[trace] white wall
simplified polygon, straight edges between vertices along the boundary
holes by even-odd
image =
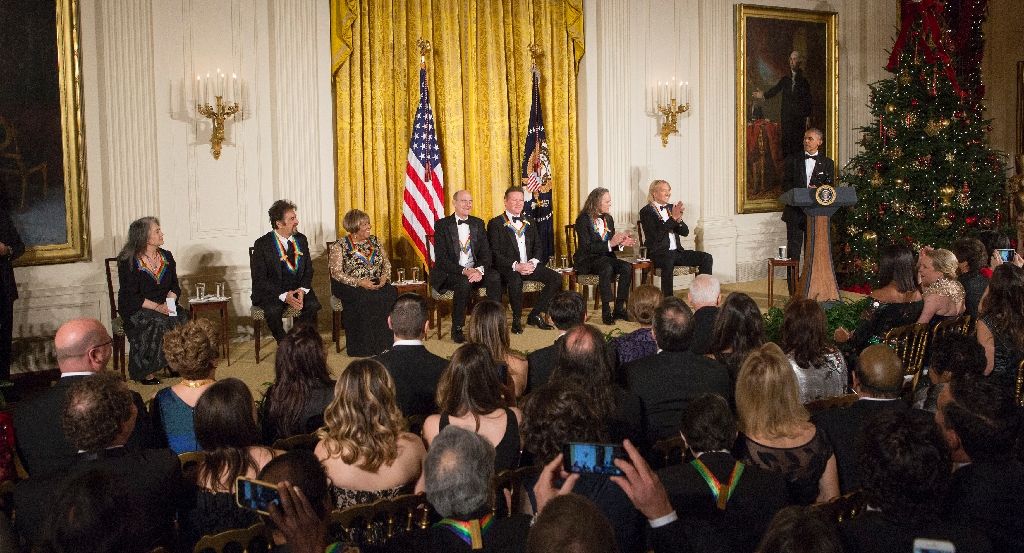
[[[633,224],[646,199],[647,184],[660,177],[673,185],[673,196],[687,203],[684,219],[692,231],[686,247],[697,245],[715,256],[715,275],[725,282],[762,278],[767,274],[764,260],[774,254],[776,246],[785,243],[785,228],[777,213],[737,215],[735,201],[734,109],[735,39],[732,0],[604,0],[584,3],[587,49],[581,73],[581,186],[586,191],[602,185],[612,190],[614,219]],[[839,143],[837,163],[842,167],[856,151],[857,127],[869,121],[867,84],[889,75],[883,70],[900,15],[896,0],[778,0],[770,5],[839,12]],[[693,96],[691,112],[680,117],[680,136],[672,136],[663,149],[654,118],[644,115],[644,92],[649,83],[673,77],[690,83]]]
[[[61,321],[80,315],[110,320],[102,259],[117,255],[131,221],[146,214],[160,217],[168,248],[178,261],[178,273],[185,283],[225,281],[232,297],[231,316],[248,316],[250,286],[247,247],[270,227],[265,212],[274,199],[285,197],[299,204],[300,230],[308,236],[314,258],[322,257],[325,240],[335,237],[332,102],[331,95],[328,2],[313,0],[79,0],[84,120],[92,262],[15,269],[22,298],[15,304],[15,336],[41,338],[19,342],[16,371],[47,368],[48,340]],[[218,69],[237,73],[249,86],[244,118],[228,121],[222,156],[214,161],[209,148],[210,124],[200,119],[181,93],[182,81],[188,88],[196,73],[214,72]],[[322,276],[326,262],[317,260]]]

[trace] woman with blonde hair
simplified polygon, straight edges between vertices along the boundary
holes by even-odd
[[[918,273],[924,304],[921,314],[916,322],[932,324],[946,318],[957,317],[965,312],[965,287],[957,280],[958,268],[958,260],[950,250],[926,247],[921,249],[918,262]]]
[[[785,478],[792,501],[803,505],[827,501],[839,495],[839,489],[836,460],[831,447],[823,435],[810,420],[809,414],[799,401],[799,392],[796,377],[786,356],[776,344],[768,343],[749,353],[742,364],[736,383],[736,404],[745,451],[741,456],[744,461],[780,474]]]
[[[468,342],[482,345],[490,352],[494,363],[498,369],[503,385],[508,385],[510,378],[515,397],[522,395],[527,385],[528,365],[526,357],[510,348],[510,330],[507,324],[504,305],[490,300],[485,300],[475,304],[468,328]],[[513,398],[506,398],[512,403]]]
[[[196,439],[194,423],[194,410],[201,396],[215,381],[214,375],[220,346],[220,333],[214,322],[208,319],[197,319],[175,327],[164,334],[162,347],[168,366],[182,377],[179,383],[162,389],[156,394],[152,411],[155,429],[162,431],[168,447],[176,454],[200,450]]]
[[[376,360],[362,359],[351,362],[337,380],[334,399],[323,413],[325,426],[317,432],[321,439],[313,451],[323,465],[331,485],[335,506],[339,508],[395,497],[411,490],[419,476],[422,462],[426,452],[422,442],[417,435],[404,431],[405,421],[396,403],[394,384],[386,368]]]

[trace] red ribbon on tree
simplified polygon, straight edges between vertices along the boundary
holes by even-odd
[[[921,31],[916,38],[916,47],[924,54],[926,63],[935,63],[940,60],[944,66],[943,72],[948,78],[956,94],[961,97],[965,96],[959,84],[949,56],[943,45],[941,29],[939,23],[939,16],[944,8],[940,0],[904,0],[901,12],[901,29],[893,48],[886,69],[893,72],[898,66],[899,58],[907,45],[908,41],[914,39],[911,35],[911,28],[916,21],[921,20]],[[929,37],[934,45],[934,50],[928,43]]]

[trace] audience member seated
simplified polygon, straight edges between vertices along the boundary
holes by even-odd
[[[331,497],[324,468],[315,455],[307,450],[298,449],[283,453],[267,463],[257,477],[261,481],[277,485],[281,500],[280,505],[271,505],[269,517],[261,514],[261,518],[270,530],[274,545],[272,551],[276,553],[325,553],[326,547],[323,524],[331,508]]]
[[[51,508],[64,496],[66,485],[80,475],[95,470],[128,486],[126,502],[136,504],[141,511],[133,528],[137,541],[148,548],[170,544],[175,513],[189,502],[190,489],[183,479],[177,457],[169,449],[127,450],[125,446],[139,414],[131,393],[118,376],[108,373],[101,373],[76,381],[67,392],[67,401],[60,416],[63,433],[78,453],[74,462],[61,473],[47,476],[34,476],[17,484],[14,493],[17,531],[31,544],[38,545],[44,536],[47,520],[57,512]]]
[[[767,532],[757,549],[758,553],[844,553],[841,540],[833,524],[825,520],[811,508],[798,506],[791,506],[780,510],[772,520]]]
[[[965,290],[965,302],[966,314],[977,319],[980,301],[988,285],[988,279],[980,273],[981,269],[986,266],[988,261],[984,244],[976,238],[962,238],[953,243],[952,250],[958,261],[958,280],[963,286]]]
[[[197,467],[195,478],[197,489],[195,506],[180,519],[180,542],[189,550],[203,535],[217,533],[228,529],[248,527],[258,521],[255,514],[236,505],[233,490],[237,476],[255,478],[262,467],[268,463],[278,452],[259,445],[259,429],[254,418],[253,399],[248,387],[238,379],[228,378],[215,382],[200,398],[195,407],[195,427],[198,443],[205,455]]]
[[[991,278],[994,269],[1003,263],[996,249],[1007,249],[1011,247],[1011,243],[1009,237],[994,230],[982,230],[977,233],[977,238],[984,244],[986,264],[979,272],[986,278]]]
[[[862,429],[869,419],[880,412],[888,411],[905,412],[909,407],[900,397],[903,384],[903,370],[900,358],[888,345],[876,344],[865,348],[858,357],[857,367],[853,374],[853,389],[860,397],[849,407],[827,409],[814,415],[811,420],[825,435],[835,453],[840,489],[843,494],[859,489],[861,481],[856,449],[857,439]]]
[[[820,304],[816,301],[808,299],[793,299],[785,308],[781,334],[783,347],[796,376],[799,389],[799,402],[805,404],[812,401],[843,395],[848,388],[848,373],[845,358],[831,343],[828,336],[826,315]]]
[[[180,375],[182,380],[175,385],[161,389],[155,396],[152,409],[153,425],[156,432],[163,434],[167,446],[176,454],[199,450],[194,427],[194,411],[196,403],[202,395],[215,381],[215,371],[220,345],[220,331],[211,319],[197,319],[173,328],[164,335],[163,350],[169,367]]]
[[[486,438],[495,448],[493,472],[519,467],[521,445],[520,432],[522,413],[516,407],[509,407],[504,392],[504,388],[490,351],[482,345],[471,342],[460,346],[454,353],[439,382],[437,394],[437,403],[440,413],[426,417],[423,428],[423,436],[429,446],[440,431],[449,425],[469,429]]]
[[[618,429],[609,428],[607,407],[602,400],[579,388],[568,386],[548,385],[532,393],[524,406],[525,421],[523,425],[524,453],[531,457],[533,465],[546,465],[562,453],[562,449],[568,442],[615,443],[612,433]],[[619,487],[612,484],[605,475],[581,474],[572,491],[591,500],[613,524],[615,541],[623,552],[642,551],[643,543],[642,518]],[[534,482],[526,482],[527,489],[532,488]],[[535,500],[533,510],[538,511]]]
[[[348,235],[334,242],[329,253],[332,294],[341,300],[346,338],[346,354],[351,357],[364,357],[376,355],[387,349],[393,343],[393,335],[386,322],[388,314],[397,297],[397,290],[391,283],[391,264],[378,238],[371,234],[371,225],[369,217],[365,212],[353,208],[341,220]]]
[[[764,329],[764,321],[759,308],[752,298],[744,293],[734,292],[728,295],[721,306],[712,331],[712,338],[707,355],[727,368],[731,383],[735,382],[740,367],[750,352],[758,348],[765,342]],[[731,392],[727,399],[732,397]]]
[[[629,459],[615,459],[614,464],[623,472],[623,476],[610,476],[610,480],[621,488],[633,504],[648,520],[649,528],[649,549],[655,553],[691,553],[682,521],[673,509],[668,493],[658,477],[631,442],[625,440],[622,445]],[[557,468],[556,462],[561,463],[561,455],[546,467],[535,490],[538,499],[545,490],[543,484],[550,480]],[[557,493],[566,493],[572,489],[573,481],[579,475],[570,475]],[[552,495],[553,489],[549,489],[546,495]]]
[[[965,312],[965,293],[963,285],[956,279],[958,262],[955,256],[949,250],[941,249],[922,248],[918,262],[918,276],[921,287],[924,304],[917,322],[932,325],[946,318],[958,317]]]
[[[986,295],[982,300],[979,319],[977,323],[977,340],[984,347],[986,360],[985,374],[1005,381],[1008,386],[1016,374],[1017,367],[1024,358],[1024,270],[1012,264],[999,265],[993,272]]]
[[[615,252],[622,251],[624,246],[633,247],[636,243],[629,232],[616,232],[614,220],[609,212],[611,208],[611,194],[607,188],[597,187],[589,193],[574,224],[577,246],[573,258],[573,267],[577,274],[597,275],[599,279],[599,286],[602,305],[602,324],[613,325],[616,319],[628,319],[625,307],[633,277],[633,266],[627,261],[618,259]],[[614,312],[612,308],[613,286],[616,286]]]
[[[645,415],[647,436],[651,443],[676,434],[680,414],[686,401],[707,393],[715,393],[727,398],[732,398],[732,389],[727,371],[722,365],[704,356],[695,355],[688,350],[693,329],[692,314],[688,306],[679,298],[667,297],[656,310],[652,330],[660,351],[654,355],[636,360],[625,367],[629,389],[640,397]]]
[[[943,521],[939,517],[941,503],[951,478],[950,454],[939,428],[929,414],[913,410],[898,412],[890,410],[879,414],[870,420],[861,433],[858,461],[861,471],[863,489],[868,498],[869,510],[838,524],[845,553],[889,553],[895,551],[912,551],[915,538],[952,541],[957,553],[987,552],[992,550],[990,542],[981,532],[951,521]]]
[[[389,542],[387,550],[397,552],[439,552],[481,551],[487,553],[524,551],[531,518],[522,514],[515,514],[510,517],[495,517],[493,511],[492,479],[495,473],[495,449],[485,437],[466,429],[451,425],[441,430],[432,442],[424,463],[424,481],[427,500],[443,519],[426,530],[400,534]]]
[[[701,274],[696,276],[691,284],[687,294],[687,301],[693,310],[694,330],[691,340],[690,351],[695,354],[702,355],[707,354],[713,335],[713,331],[719,310],[718,306],[721,301],[720,281],[716,278],[710,275]]]
[[[887,332],[893,328],[914,323],[920,317],[923,306],[923,301],[918,287],[914,255],[911,249],[906,245],[899,244],[882,247],[879,252],[877,283],[880,287],[873,290],[870,294],[872,301],[869,308],[862,314],[862,321],[853,331],[840,327],[835,330],[834,337],[836,342],[845,344],[844,349],[855,355],[870,344],[879,343]]]
[[[395,340],[392,348],[373,358],[387,368],[394,384],[397,407],[405,417],[425,416],[436,412],[435,400],[438,381],[448,361],[428,351],[423,344],[429,325],[429,308],[426,299],[416,294],[407,293],[399,296],[390,312],[388,323],[394,334]]]
[[[323,424],[323,411],[333,398],[334,384],[326,359],[326,353],[323,341],[315,326],[307,323],[301,323],[295,325],[278,344],[275,361],[275,380],[265,393],[260,412],[262,443],[270,446],[278,439],[314,432]]]
[[[552,323],[559,332],[559,336],[552,345],[543,347],[532,352],[527,356],[528,367],[526,393],[536,390],[547,382],[555,365],[555,360],[558,344],[564,340],[564,335],[569,329],[586,321],[587,317],[587,310],[586,301],[580,293],[573,291],[560,291],[552,300],[549,308],[548,315]]]
[[[528,379],[528,365],[527,358],[510,347],[510,333],[505,314],[505,308],[502,304],[489,300],[483,300],[476,304],[472,311],[468,335],[469,342],[482,345],[490,352],[494,364],[504,374],[502,378],[503,384],[512,384],[515,396],[509,398],[510,402],[524,393]]]
[[[992,541],[994,551],[1024,551],[1024,466],[1011,455],[1015,440],[1019,437],[1021,425],[1011,389],[992,379],[969,373],[953,380],[942,392],[935,417],[950,449],[954,470],[943,517],[984,533]]]
[[[61,425],[61,416],[67,402],[68,391],[75,383],[104,370],[112,355],[112,340],[104,325],[96,319],[73,319],[60,326],[54,338],[54,350],[61,376],[57,383],[37,395],[19,402],[14,411],[15,441],[22,465],[31,477],[60,474],[77,459],[77,450],[64,435]],[[148,417],[139,417],[125,447],[132,450],[154,446],[157,441]],[[129,392],[138,414],[147,412],[141,396],[135,392]]]
[[[809,420],[810,416],[798,399],[798,385],[789,361],[776,344],[769,343],[749,354],[741,368],[736,385],[736,403],[741,429],[745,436],[741,442],[746,452],[736,456],[751,464],[780,474],[786,479],[791,499],[794,503],[803,505],[831,500],[839,495],[836,460],[831,447],[822,432]]]
[[[579,490],[575,488],[573,493],[558,496],[552,499],[538,515],[529,531],[526,549],[527,553],[616,553],[630,550],[616,536],[608,519],[594,502],[579,494]],[[639,515],[626,499],[626,505]],[[609,483],[608,485],[622,493],[617,487]]]
[[[137,530],[145,519],[145,513],[132,494],[130,483],[125,479],[116,477],[101,469],[90,469],[69,481],[55,501],[48,527],[46,540],[53,553],[145,553],[151,550]]]
[[[949,382],[966,374],[984,375],[986,360],[984,350],[975,338],[951,332],[938,337],[929,347],[931,352],[926,381],[915,392],[914,407],[934,413],[937,409],[937,399]]]
[[[162,348],[164,334],[175,326],[188,320],[189,312],[176,303],[181,291],[176,271],[176,263],[170,252],[160,247],[164,244],[164,238],[158,218],[144,217],[132,222],[129,227],[128,238],[117,259],[119,285],[117,306],[129,345],[128,375],[143,384],[152,385],[161,383],[153,373],[168,366]]]
[[[707,394],[693,400],[682,411],[680,433],[694,459],[686,464],[670,466],[659,471],[658,475],[670,498],[677,514],[684,522],[687,540],[693,551],[753,553],[774,514],[788,503],[785,482],[780,475],[737,460],[730,451],[737,437],[736,421],[726,400],[714,394]]]
[[[620,368],[633,361],[657,353],[657,345],[651,331],[655,311],[660,303],[664,296],[659,288],[649,285],[641,285],[631,291],[627,304],[627,311],[632,321],[639,324],[639,328],[629,333],[618,336],[611,340],[610,346],[615,353],[617,360],[616,381],[624,385],[625,378]]]
[[[425,450],[419,436],[403,431],[405,422],[395,402],[394,385],[388,372],[377,360],[355,360],[340,374],[335,391],[335,397],[325,412],[325,426],[318,433],[321,439],[315,449],[316,456],[321,460],[330,482],[335,506],[340,509],[357,504],[369,503],[384,498],[390,499],[411,491],[418,477]]]

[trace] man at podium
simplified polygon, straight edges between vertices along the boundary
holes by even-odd
[[[803,135],[803,152],[797,155],[793,155],[786,159],[783,186],[783,192],[802,187],[815,188],[820,185],[834,183],[835,170],[833,161],[819,151],[823,141],[823,132],[816,128],[809,128]],[[783,210],[782,219],[786,224],[787,234],[787,251],[790,258],[799,260],[801,253],[806,227],[806,216],[799,207],[787,205]],[[791,296],[795,290],[796,282],[789,281],[789,289]]]

